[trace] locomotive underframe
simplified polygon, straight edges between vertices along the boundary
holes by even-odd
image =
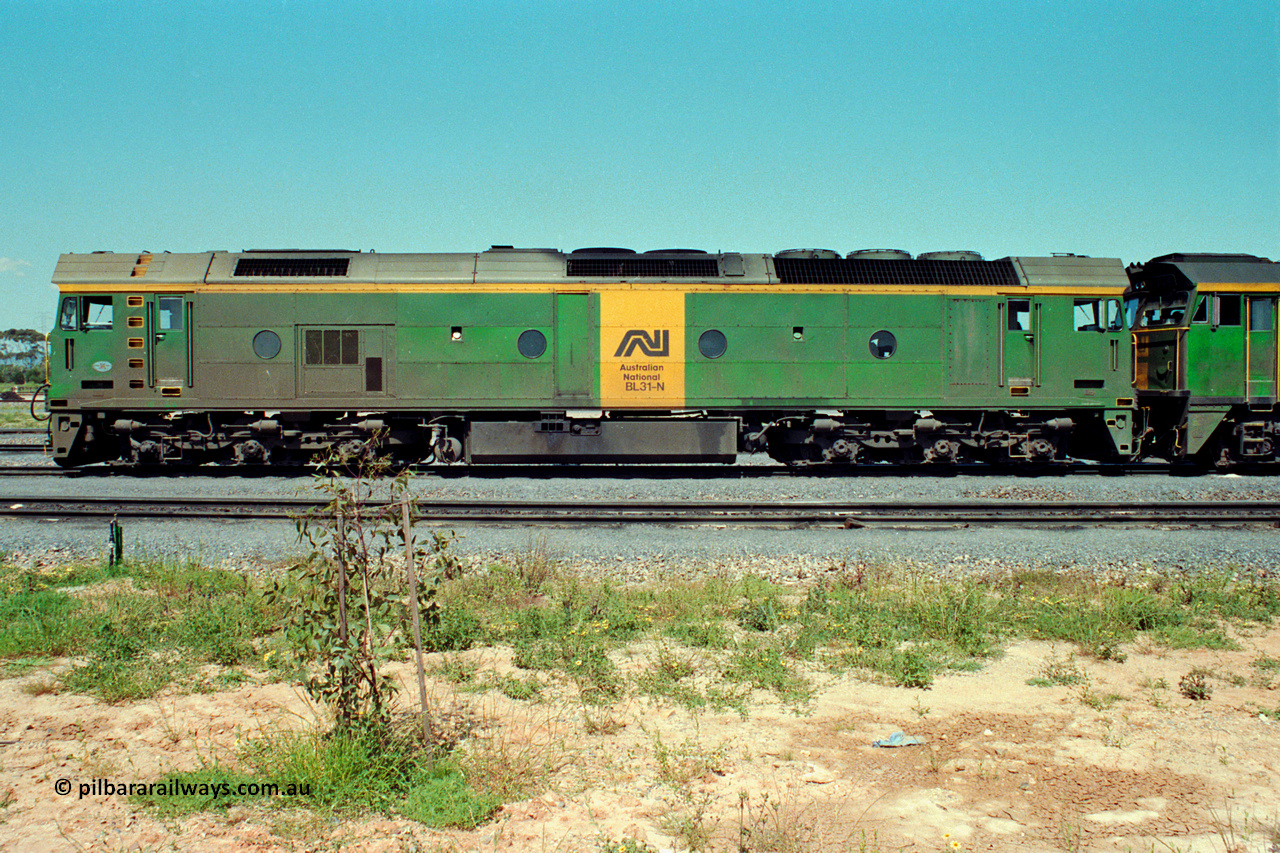
[[[1103,421],[1100,412],[1061,413],[975,410],[938,412],[872,411],[813,417],[785,417],[747,435],[748,446],[761,446],[775,459],[790,464],[855,464],[882,463],[943,465],[964,462],[1007,463],[1040,463],[1066,460],[1071,452],[1071,441],[1079,420],[1085,424],[1079,435],[1091,437],[1080,444],[1090,458],[1115,456],[1115,449],[1105,431],[1097,428]]]
[[[1280,405],[1232,405],[1194,456],[1200,462],[1224,470],[1242,466],[1267,465],[1280,462]]]
[[[330,452],[352,454],[375,447],[400,462],[495,464],[660,462],[732,463],[739,452],[767,452],[773,459],[790,465],[935,464],[970,462],[1039,464],[1072,458],[1117,459],[1115,420],[1102,410],[1038,411],[930,410],[790,411],[709,411],[626,413],[595,411],[491,412],[482,417],[455,412],[221,411],[128,412],[110,411],[55,412],[51,423],[55,462],[68,466],[116,460],[141,464],[304,465]]]

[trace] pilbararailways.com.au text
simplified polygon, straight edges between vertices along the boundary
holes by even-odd
[[[313,791],[312,783],[240,782],[197,782],[172,779],[153,782],[114,782],[110,779],[100,778],[79,782],[77,788],[70,779],[60,778],[54,784],[55,792],[63,797],[78,789],[78,799],[89,797],[141,796],[170,797],[197,796],[212,799],[235,797],[310,796]]]

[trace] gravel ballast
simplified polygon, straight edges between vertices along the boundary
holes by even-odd
[[[590,574],[637,582],[708,574],[755,572],[780,580],[804,581],[851,564],[894,565],[942,575],[1030,567],[1110,572],[1194,570],[1207,567],[1233,567],[1249,572],[1273,573],[1280,565],[1280,530],[1264,525],[1198,528],[1170,524],[1115,527],[1050,526],[801,528],[639,525],[592,528],[451,526],[460,537],[455,548],[477,564],[540,549]],[[1082,500],[1103,501],[1280,500],[1277,478],[1229,475],[1104,477],[1093,475],[1038,477],[995,476],[645,480],[602,478],[440,478],[422,475],[413,480],[414,493],[435,499],[576,500],[838,500],[918,501],[1007,500],[1013,510],[1022,501]],[[286,563],[306,553],[292,523],[255,521],[129,520],[123,522],[126,555],[198,561],[257,571]],[[211,478],[185,476],[158,478],[7,478],[0,482],[0,500],[50,495],[155,496],[310,496],[316,494],[312,477]],[[107,531],[104,522],[49,521],[0,518],[0,547],[14,559],[99,558],[107,552]]]

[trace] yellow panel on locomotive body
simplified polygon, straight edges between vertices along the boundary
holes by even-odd
[[[604,292],[600,297],[600,405],[607,409],[679,409],[685,406],[685,293],[678,291],[627,290]]]

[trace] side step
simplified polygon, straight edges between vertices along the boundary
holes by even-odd
[[[557,462],[604,463],[648,462],[677,463],[733,463],[737,453],[738,423],[736,419],[682,420],[567,420],[563,430],[548,430],[543,422],[471,422],[465,449],[468,462],[478,464]]]

